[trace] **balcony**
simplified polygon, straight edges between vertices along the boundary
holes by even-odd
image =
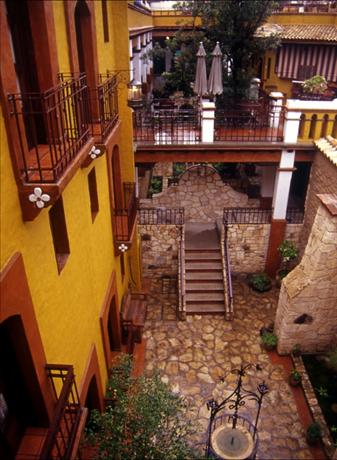
[[[303,13],[337,13],[337,4],[335,0],[304,0],[300,1],[292,0],[282,0],[280,4],[275,11],[275,13],[290,13],[294,14]]]
[[[123,207],[119,208],[115,208],[113,211],[113,222],[114,234],[115,242],[117,246],[122,243],[126,244],[130,244],[132,239],[136,221],[137,211],[137,203],[136,192],[134,183],[123,183],[124,196],[124,200]]]
[[[108,73],[99,75],[99,83],[97,87],[93,89],[89,89],[91,101],[94,105],[98,103],[98,112],[99,116],[97,120],[91,115],[91,127],[93,135],[95,138],[95,143],[102,144],[106,141],[109,135],[117,123],[119,118],[118,111],[117,77],[118,76]]]
[[[91,136],[88,120],[88,90],[85,75],[78,78],[71,78],[42,93],[30,93],[10,94],[8,98],[10,106],[10,114],[15,121],[15,133],[19,142],[18,162],[20,166],[19,174],[23,183],[30,184],[42,183],[49,184],[54,184],[59,181]]]
[[[140,145],[179,145],[198,144],[205,142],[282,142],[285,113],[285,108],[281,106],[274,106],[270,100],[266,99],[255,103],[244,102],[232,109],[201,109],[198,105],[187,109],[168,106],[162,109],[155,105],[147,110],[135,112],[133,121],[134,125],[134,141]],[[207,131],[210,136],[204,136],[202,131]],[[209,122],[211,119],[214,126],[214,131]],[[213,140],[209,141],[203,138],[209,137]]]
[[[69,460],[73,458],[77,458],[77,451],[80,438],[85,422],[87,411],[80,403],[73,370],[73,367],[69,365],[47,365],[46,369],[50,379],[56,403],[53,417],[48,430],[34,428],[28,429],[22,441],[18,452],[16,456],[17,460],[25,459],[48,460]]]

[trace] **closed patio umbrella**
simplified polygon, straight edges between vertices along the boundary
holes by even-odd
[[[222,94],[223,90],[222,71],[222,53],[220,49],[219,42],[217,42],[215,47],[212,53],[213,58],[208,82],[208,90],[210,94],[214,95],[218,95]]]
[[[200,44],[197,54],[197,61],[195,81],[193,90],[195,94],[199,96],[203,96],[207,94],[207,84],[206,63],[205,59],[206,53],[201,41]]]

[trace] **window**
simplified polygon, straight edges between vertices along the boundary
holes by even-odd
[[[59,274],[61,272],[65,265],[68,257],[70,253],[69,243],[67,231],[64,211],[62,197],[60,197],[52,207],[49,212],[50,225],[53,241],[58,270]]]
[[[107,0],[101,0],[102,10],[103,26],[104,42],[109,42],[109,28],[108,19],[107,4]]]
[[[92,222],[94,222],[96,216],[99,210],[98,196],[97,189],[97,184],[96,177],[95,168],[93,168],[88,175],[88,184],[90,199],[90,208],[91,210]]]
[[[268,58],[267,65],[267,79],[270,79],[271,65],[271,58]]]
[[[121,270],[122,280],[124,279],[125,273],[125,254],[123,253],[121,253],[120,258],[120,262]]]

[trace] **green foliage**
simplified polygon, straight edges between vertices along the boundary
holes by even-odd
[[[328,86],[327,82],[324,76],[316,75],[309,79],[305,80],[302,85],[303,90],[305,93],[314,94],[322,94],[327,90]]]
[[[319,423],[315,422],[312,422],[308,427],[306,433],[307,440],[310,442],[315,442],[319,440],[322,436],[322,429]]]
[[[150,186],[149,189],[149,195],[152,196],[152,194],[160,193],[162,190],[162,177],[160,176],[153,176],[151,180]]]
[[[297,371],[298,370],[293,369],[290,374],[290,378],[294,381],[298,383],[301,382],[302,378],[301,374]]]
[[[185,173],[186,167],[186,163],[182,163],[176,162],[177,163],[173,163],[173,176],[175,177],[180,176],[184,171]]]
[[[263,333],[261,337],[261,341],[263,346],[270,349],[275,348],[276,348],[278,341],[278,340],[277,336],[273,333],[265,332],[267,333]]]
[[[256,37],[255,32],[266,20],[279,2],[268,0],[231,0],[221,1],[213,0],[207,1],[199,0],[177,2],[176,8],[192,14],[193,19],[200,17],[202,22],[202,33],[194,28],[192,32],[187,32],[186,38],[189,33],[193,38],[193,46],[189,51],[187,42],[183,41],[184,47],[181,46],[181,58],[188,63],[189,82],[194,81],[196,57],[195,55],[200,41],[204,42],[206,52],[211,52],[218,40],[225,60],[230,63],[231,71],[228,75],[224,72],[224,98],[242,99],[246,97],[251,78],[257,74],[252,63],[257,62],[267,49],[275,48],[279,44],[279,40],[276,36],[264,37]],[[177,68],[180,72],[179,64]]]
[[[320,396],[324,398],[328,398],[329,396],[328,392],[326,388],[322,386],[320,386],[316,388],[315,389]]]
[[[272,285],[271,283],[271,279],[269,277],[266,273],[255,273],[257,274],[252,274],[249,279],[249,283],[252,288],[257,291],[262,292],[266,291],[270,289]]]
[[[329,362],[331,367],[336,371],[337,371],[337,347],[336,349],[329,353],[328,356]]]
[[[293,242],[288,240],[284,240],[278,248],[278,250],[284,262],[287,262],[296,258],[298,254],[298,250]]]
[[[121,372],[113,372],[108,384],[108,391],[112,394],[118,395],[115,404],[108,405],[105,412],[101,414],[97,411],[93,411],[92,416],[96,429],[94,433],[87,433],[87,440],[95,443],[98,447],[98,460],[120,460],[124,459],[133,460],[183,460],[189,458],[195,458],[186,440],[193,432],[191,425],[186,422],[184,415],[186,408],[184,401],[178,396],[172,393],[167,385],[161,379],[158,373],[150,377],[143,377],[133,378],[130,374],[131,370],[127,357],[122,363]]]

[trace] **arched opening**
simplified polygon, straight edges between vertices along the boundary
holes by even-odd
[[[299,138],[303,138],[304,137],[304,133],[306,118],[305,114],[302,114],[300,118],[299,132],[298,136]]]
[[[325,114],[322,121],[321,134],[320,138],[321,137],[325,137],[327,135],[327,131],[329,120],[329,115],[327,114]]]
[[[114,200],[114,208],[123,208],[123,192],[121,174],[120,156],[119,152],[119,148],[116,144],[113,149],[112,156],[112,165],[111,163],[112,169],[113,190]]]
[[[77,51],[79,67],[79,71],[86,73],[88,86],[92,88],[96,87],[96,78],[94,68],[94,46],[92,28],[92,23],[91,25],[92,18],[87,3],[83,0],[78,0],[75,9],[75,25],[76,35]]]
[[[1,409],[0,414],[0,457],[8,460],[14,458],[26,429],[29,427],[48,427],[48,419],[29,346],[22,321],[20,315],[15,315],[10,317],[0,324],[0,405]]]
[[[311,120],[309,133],[309,137],[310,139],[314,139],[315,137],[316,128],[317,120],[317,116],[315,113],[313,116],[312,114]]]
[[[118,310],[116,302],[116,298],[117,297],[113,296],[110,303],[107,325],[109,344],[110,350],[111,352],[120,350],[120,336],[118,331],[119,327],[118,316]]]
[[[88,409],[88,414],[86,426],[92,430],[93,431],[95,431],[96,426],[93,421],[91,417],[92,411],[96,410],[100,411],[100,405],[99,394],[96,376],[94,375],[91,379],[89,385],[87,395],[86,397],[84,406]]]

